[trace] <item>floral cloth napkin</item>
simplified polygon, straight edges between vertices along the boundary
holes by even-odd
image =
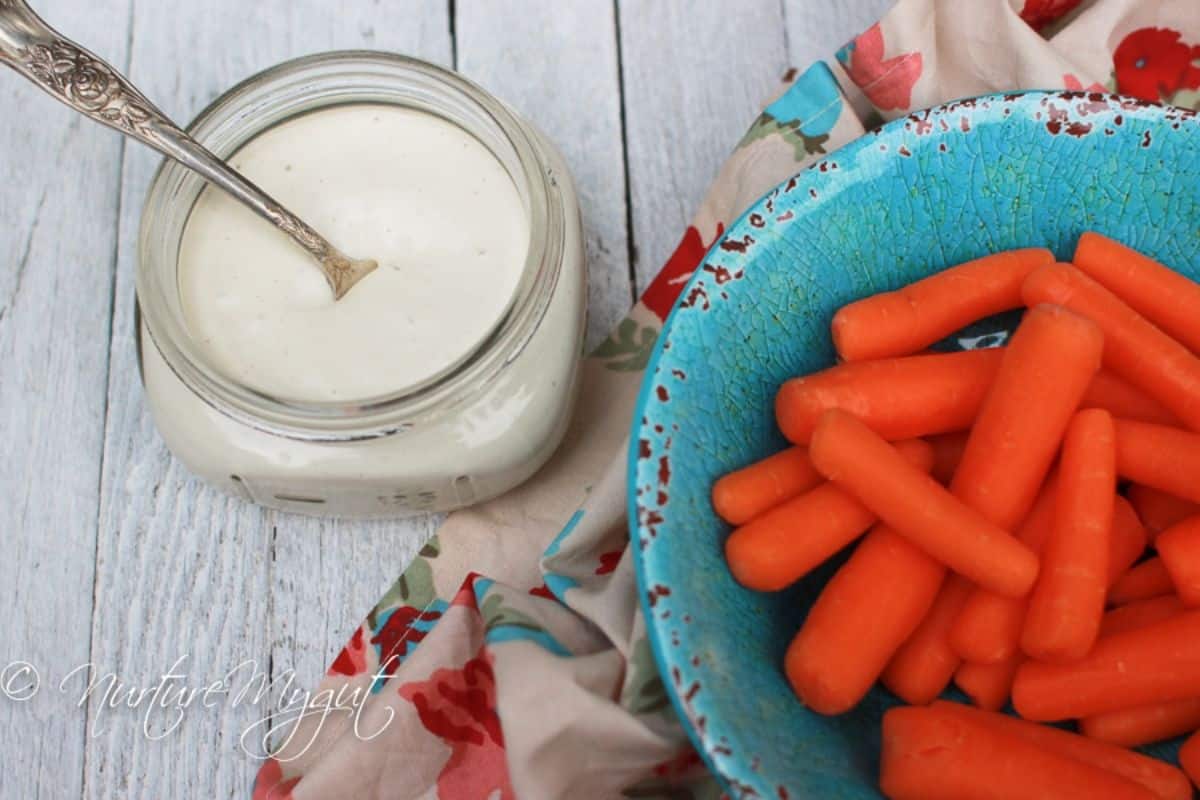
[[[319,714],[301,721],[260,769],[253,799],[472,800],[523,798],[717,798],[722,791],[707,774],[677,719],[653,660],[637,595],[626,515],[625,475],[631,414],[644,367],[664,319],[706,251],[741,212],[772,186],[885,119],[962,96],[1005,90],[1058,88],[1112,91],[1195,108],[1200,100],[1200,15],[1193,0],[901,0],[885,17],[840,50],[833,61],[786,75],[780,94],[752,125],[721,171],[674,254],[625,319],[583,364],[581,400],[569,434],[557,454],[531,481],[503,497],[453,514],[358,628],[333,663],[317,697],[343,697],[356,689],[366,700],[357,714],[323,720]]]

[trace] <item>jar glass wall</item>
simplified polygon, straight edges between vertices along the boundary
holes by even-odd
[[[225,159],[264,130],[303,114],[346,104],[389,104],[431,113],[452,123],[485,146],[510,175],[529,220],[530,241],[515,295],[482,342],[464,358],[417,385],[399,386],[391,394],[344,403],[298,402],[276,397],[241,384],[218,371],[188,334],[178,283],[179,252],[188,217],[204,186],[202,181],[174,163],[165,163],[151,184],[142,221],[137,270],[143,378],[154,419],[167,444],[184,463],[207,481],[264,505],[300,512],[354,516],[392,515],[415,510],[445,510],[494,496],[524,480],[546,460],[564,433],[572,403],[582,339],[586,286],[578,206],[570,176],[558,152],[534,129],[485,92],[459,76],[423,62],[383,53],[352,51],[313,56],[285,63],[252,77],[222,96],[193,123],[189,132]]]

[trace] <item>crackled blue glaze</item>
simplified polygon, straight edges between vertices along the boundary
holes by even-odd
[[[833,311],[850,300],[897,287],[946,267],[1001,249],[1045,245],[1067,259],[1080,232],[1095,229],[1125,242],[1194,277],[1200,276],[1200,123],[1193,114],[1100,95],[1028,93],[958,102],[898,120],[856,141],[775,189],[743,216],[710,251],[678,302],[653,353],[634,418],[629,467],[629,511],[641,597],[657,660],[672,699],[700,752],[734,797],[875,798],[881,712],[895,700],[878,688],[853,713],[830,719],[808,712],[795,698],[780,671],[784,652],[830,569],[780,594],[759,594],[737,586],[722,563],[722,545],[729,529],[712,514],[707,497],[714,478],[783,447],[771,414],[774,392],[785,379],[829,366],[835,357],[828,329]]]

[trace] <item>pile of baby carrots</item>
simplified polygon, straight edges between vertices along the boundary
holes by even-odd
[[[784,672],[801,701],[822,715],[847,712],[879,681],[907,704],[885,714],[880,787],[890,798],[1192,798],[1188,776],[1200,783],[1200,733],[1179,751],[1183,770],[1127,749],[1200,730],[1200,285],[1102,234],[1084,233],[1069,264],[1042,248],[1000,252],[841,308],[831,324],[839,365],[783,384],[776,398],[776,422],[793,447],[721,478],[712,489],[713,508],[734,528],[725,545],[729,570],[742,585],[762,592],[784,589],[857,540],[854,550],[825,586],[786,653]],[[927,348],[976,320],[1022,306],[1027,310],[1004,348],[939,354]],[[936,700],[953,681],[978,708]],[[1079,733],[1038,724],[1076,719]],[[1010,701],[1020,718],[997,713]]]

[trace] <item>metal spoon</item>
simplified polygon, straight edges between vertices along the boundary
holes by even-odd
[[[377,261],[350,259],[317,232],[175,125],[113,67],[49,27],[23,0],[0,0],[0,61],[8,65],[75,110],[149,146],[200,175],[211,184],[216,185],[283,231],[318,261],[337,300],[378,265]]]

